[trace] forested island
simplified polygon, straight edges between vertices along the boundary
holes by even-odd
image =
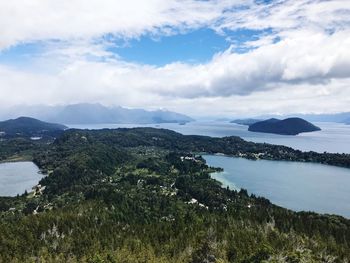
[[[276,134],[285,135],[297,135],[301,133],[318,131],[322,130],[320,128],[305,120],[301,118],[292,117],[294,118],[289,118],[282,120],[277,119],[273,118],[267,120],[254,122],[255,123],[250,124],[248,130],[254,132],[272,133]]]
[[[215,138],[203,136],[186,136],[169,130],[148,128],[80,130],[66,130],[55,139],[34,141],[26,137],[10,138],[0,141],[0,160],[23,157],[30,158],[47,176],[43,178],[33,192],[10,198],[0,197],[0,262],[210,262],[347,262],[350,258],[350,220],[334,215],[324,215],[308,212],[296,212],[271,204],[267,199],[248,194],[246,190],[236,191],[221,187],[220,183],[210,177],[210,173],[221,169],[207,166],[200,153],[224,154],[254,159],[261,159],[314,162],[350,168],[350,155],[308,152],[302,152],[288,147],[248,142],[236,137]]]

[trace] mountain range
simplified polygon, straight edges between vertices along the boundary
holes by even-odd
[[[165,110],[148,111],[143,109],[131,109],[120,107],[108,107],[98,104],[80,103],[82,104],[74,104],[63,106],[20,106],[14,107],[6,112],[3,112],[1,118],[5,119],[18,117],[24,115],[50,122],[69,124],[99,124],[110,123],[127,124],[125,123],[134,124],[172,123],[186,123],[195,120],[183,114],[178,113]]]
[[[310,122],[328,122],[341,123],[350,124],[350,112],[339,112],[341,113],[321,114],[303,114],[299,113],[282,115],[271,114],[265,115],[256,115],[255,117],[251,117],[235,119],[229,122],[244,125],[250,125],[257,121],[270,119],[289,118],[293,118],[295,117],[303,119]]]
[[[258,119],[279,118],[284,117],[282,118],[287,118],[296,117],[304,119],[310,122],[330,122],[343,123],[350,124],[350,112],[341,112],[341,113],[321,114],[300,114],[300,113],[284,115],[266,115],[257,117]]]
[[[230,123],[234,123],[242,125],[246,125],[248,126],[260,121],[263,121],[260,119],[248,118],[246,119],[237,119],[230,121]]]

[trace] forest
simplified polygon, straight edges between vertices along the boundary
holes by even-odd
[[[68,130],[51,142],[31,141],[26,138],[12,138],[0,142],[0,156],[2,160],[21,158],[31,159],[47,176],[42,179],[34,191],[15,197],[0,197],[0,262],[189,262],[193,263],[212,262],[348,262],[350,258],[350,220],[334,215],[324,215],[308,212],[295,212],[275,205],[265,198],[251,195],[245,190],[235,191],[221,186],[219,182],[210,177],[210,173],[221,169],[208,166],[200,153],[219,153],[246,158],[314,162],[350,168],[350,156],[346,154],[303,152],[287,147],[247,142],[237,137],[214,138],[203,136],[185,136],[169,130],[146,128],[108,130]]]

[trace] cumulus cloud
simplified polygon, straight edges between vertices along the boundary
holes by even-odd
[[[346,0],[320,1],[300,0],[277,0],[267,4],[259,4],[254,1],[216,1],[172,0],[128,1],[90,0],[52,1],[29,0],[25,1],[3,1],[0,5],[0,49],[31,41],[47,41],[45,52],[35,60],[35,65],[48,65],[49,70],[18,69],[0,65],[0,103],[7,105],[20,104],[98,102],[135,107],[168,107],[174,110],[185,111],[189,109],[197,114],[203,113],[205,108],[214,108],[218,113],[233,112],[246,114],[258,111],[262,113],[299,111],[304,112],[344,111],[348,109],[350,94],[350,2]],[[202,27],[211,28],[224,35],[229,31],[238,29],[269,30],[257,39],[239,44],[249,49],[243,53],[237,53],[234,46],[217,54],[208,63],[196,64],[176,62],[161,66],[132,63],[120,59],[117,54],[106,51],[111,43],[103,37],[108,34],[122,38],[134,38],[146,34],[164,36]],[[329,109],[323,108],[328,103]]]
[[[207,1],[185,0],[149,0],[145,1],[135,0],[50,0],[46,1],[38,0],[14,0],[0,2],[0,48],[5,48],[23,42],[54,39],[65,40],[90,39],[100,37],[108,34],[124,38],[132,38],[147,34],[168,34],[211,24],[222,16],[223,12],[228,8],[241,5],[244,0],[221,0]]]
[[[67,88],[74,86],[64,83],[69,79],[76,79],[76,87],[84,76],[88,76],[89,83],[101,89],[105,88],[110,92],[126,88],[131,92],[150,92],[161,96],[191,98],[200,97],[215,97],[235,95],[246,95],[256,91],[279,88],[282,84],[297,85],[301,83],[311,84],[316,83],[327,85],[333,78],[350,78],[350,54],[348,50],[350,46],[350,31],[346,30],[329,35],[318,32],[302,31],[290,38],[286,38],[278,42],[255,49],[247,53],[238,54],[228,50],[215,56],[209,63],[196,65],[181,63],[173,63],[161,67],[128,63],[113,58],[107,62],[93,62],[84,60],[76,61],[76,57],[58,76]]]
[[[259,105],[267,105],[271,106],[268,97],[277,98],[271,94],[285,94],[290,97],[289,102],[303,101],[301,94],[305,96],[310,95],[317,101],[315,89],[323,92],[319,96],[329,97],[340,93],[336,86],[337,80],[350,84],[350,55],[348,51],[350,44],[350,32],[342,31],[332,35],[303,33],[298,36],[255,49],[247,53],[239,54],[228,51],[216,55],[209,63],[196,65],[181,63],[169,64],[161,67],[128,63],[111,57],[108,61],[90,61],[81,56],[62,55],[66,59],[64,66],[55,73],[43,74],[23,72],[13,69],[2,69],[0,76],[0,85],[3,93],[10,96],[1,96],[2,103],[9,103],[8,97],[15,101],[23,103],[36,101],[42,103],[71,103],[85,101],[103,102],[107,104],[117,104],[134,106],[141,105],[151,106],[154,100],[158,101],[157,106],[162,106],[162,102],[178,99],[182,100],[199,98],[202,102],[206,98],[230,97],[241,102],[251,100],[245,98],[237,99],[237,94],[259,99]],[[255,93],[266,94],[266,98],[256,97]],[[310,90],[314,86],[311,93],[301,93],[305,89]],[[350,91],[349,86],[343,85],[343,89]],[[71,54],[66,50],[60,54]],[[339,103],[339,110],[344,106]],[[292,90],[299,90],[293,94]],[[315,109],[320,106],[314,105]]]
[[[261,3],[248,4],[246,9],[234,9],[229,12],[226,12],[222,19],[222,23],[218,24],[216,27],[218,30],[243,28],[260,30],[263,29],[272,29],[276,32],[280,32],[282,35],[290,30],[307,27],[309,28],[325,30],[334,30],[349,27],[350,19],[350,2],[347,0],[333,0],[329,1],[321,0],[275,0],[267,4]]]

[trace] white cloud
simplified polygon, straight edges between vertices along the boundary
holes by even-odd
[[[88,39],[100,37],[106,34],[110,34],[124,38],[131,38],[138,37],[147,33],[156,34],[169,34],[175,31],[190,29],[211,24],[221,16],[226,8],[241,4],[244,0],[221,0],[207,1],[185,0],[149,0],[145,1],[135,0],[51,0],[44,1],[40,0],[12,0],[0,2],[0,49],[23,42],[54,39],[67,40]]]
[[[215,102],[211,111],[219,113],[236,111],[247,114],[255,111],[264,112],[308,111],[348,110],[350,95],[350,55],[348,51],[350,44],[350,32],[342,31],[329,35],[304,31],[290,39],[285,39],[277,43],[266,45],[243,54],[237,54],[229,51],[216,55],[210,63],[195,65],[180,63],[169,64],[161,67],[128,63],[114,58],[104,61],[90,61],[81,56],[72,56],[66,49],[62,52],[57,51],[53,56],[57,59],[57,53],[66,58],[62,67],[55,73],[42,74],[19,71],[15,69],[2,69],[0,75],[0,90],[5,96],[1,96],[0,103],[4,104],[23,103],[49,103],[102,102],[106,104],[116,104],[134,107],[172,107],[181,111],[194,104],[198,107],[197,114],[204,113],[201,108],[209,106],[208,101]]]
[[[269,4],[251,4],[248,8],[241,10],[234,10],[231,12],[227,12],[222,20],[223,22],[217,25],[217,29],[233,29],[242,28],[260,30],[267,29],[271,29],[274,31],[283,33],[289,30],[308,27],[313,29],[330,30],[349,27],[350,19],[350,2],[347,0],[333,0],[329,1],[319,0],[277,0],[272,2]]]
[[[167,107],[171,109],[204,116],[210,107],[211,113],[226,114],[242,113],[247,115],[256,112],[262,113],[347,111],[350,100],[350,2],[346,0],[320,1],[301,0],[277,1],[267,5],[259,5],[251,1],[210,1],[172,0],[126,1],[92,0],[50,1],[28,0],[24,1],[1,1],[0,6],[0,49],[23,42],[55,39],[60,41],[47,41],[46,52],[34,60],[34,65],[47,65],[47,70],[40,69],[39,73],[28,66],[28,70],[0,66],[0,104],[7,105],[21,104],[97,102],[135,107]],[[258,30],[270,29],[260,39],[242,44],[253,49],[245,53],[235,53],[233,48],[215,55],[212,60],[204,64],[172,63],[164,66],[144,65],[123,61],[115,54],[106,51],[107,41],[99,38],[108,33],[124,38],[138,37],[144,34],[164,35],[200,27],[210,27],[220,32],[242,28]],[[245,8],[234,8],[244,3]]]

